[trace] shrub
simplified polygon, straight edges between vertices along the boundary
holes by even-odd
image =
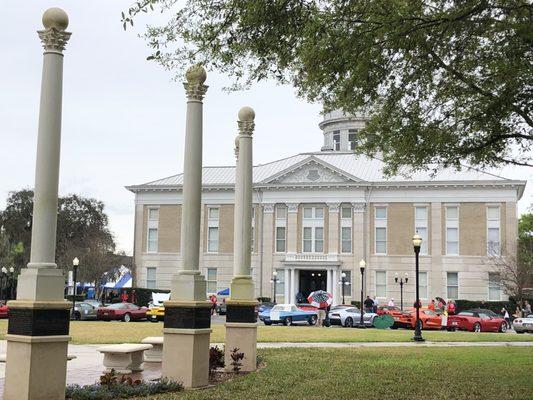
[[[361,302],[359,301],[353,301],[353,299],[350,303],[352,304],[350,305],[357,306],[355,307],[360,308]]]
[[[242,365],[242,361],[244,358],[244,353],[238,351],[241,349],[235,348],[231,352],[230,356],[232,360],[231,364],[233,372],[238,373],[241,369]]]
[[[220,349],[216,346],[212,346],[214,347],[210,347],[209,360],[209,373],[212,377],[217,368],[221,368],[225,366],[224,359],[224,351]]]
[[[111,372],[103,375],[100,379],[100,383],[96,384],[83,386],[77,385],[68,385],[66,389],[65,396],[66,400],[110,400],[153,395],[163,393],[183,391],[183,384],[163,379],[153,382],[144,382],[139,380],[133,381],[131,377],[125,376],[118,376],[113,369]]]

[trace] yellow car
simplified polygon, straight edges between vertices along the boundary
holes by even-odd
[[[151,307],[146,313],[147,319],[153,322],[163,321],[164,320],[165,308],[163,307]]]

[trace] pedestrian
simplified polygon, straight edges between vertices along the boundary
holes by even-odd
[[[373,308],[372,312],[375,313],[377,313],[379,305],[379,301],[377,299],[375,295],[373,298]]]
[[[395,305],[394,298],[391,298],[388,303],[388,307],[395,307]]]
[[[437,310],[436,308],[437,313],[438,313],[442,314],[445,308],[445,304],[442,299],[439,299],[439,301],[437,305]]]
[[[520,303],[517,303],[515,310],[515,313],[512,315],[516,318],[518,318],[522,317],[522,312],[521,308]]]
[[[501,314],[502,314],[504,319],[506,322],[509,329],[511,329],[511,325],[509,312],[507,310],[504,305],[504,307],[501,310]]]
[[[428,309],[434,311],[435,311],[435,301],[433,298],[428,305]]]
[[[455,313],[456,308],[455,304],[453,300],[449,300],[448,302],[446,312],[447,310],[447,315],[454,315]]]
[[[448,321],[447,323],[448,317],[448,313],[446,309],[444,309],[442,314],[441,317],[441,330],[445,330],[447,329]]]
[[[369,313],[373,311],[374,303],[374,301],[369,297],[371,296],[367,296],[363,303],[365,311],[365,312]]]
[[[320,307],[318,310],[317,314],[318,318],[317,321],[317,325],[318,327],[322,327],[324,326],[324,322],[326,315],[326,311],[324,307]]]
[[[532,308],[531,310],[531,306],[527,300],[525,300],[524,303],[523,313],[523,317],[526,317],[531,314]]]
[[[216,315],[217,299],[216,294],[215,296],[214,294],[210,296],[211,306],[211,316]]]
[[[420,298],[417,303],[416,299],[413,305],[413,306],[416,310],[417,306],[418,308],[422,308],[422,304]]]

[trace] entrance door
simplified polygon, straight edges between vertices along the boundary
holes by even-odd
[[[307,298],[311,292],[318,290],[322,290],[327,291],[327,270],[299,270],[299,294],[301,294],[301,297],[306,304]]]

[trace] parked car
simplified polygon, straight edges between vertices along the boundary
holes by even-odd
[[[156,307],[157,306],[151,306],[146,312],[146,318],[152,322],[164,321],[165,311],[165,310],[164,306],[160,306]]]
[[[147,308],[145,307],[140,307],[134,304],[125,302],[123,303],[118,303],[112,304],[106,307],[99,307],[97,311],[98,319],[101,320],[121,320],[125,322],[130,322],[130,321],[146,319],[148,317],[146,316]]]
[[[225,299],[222,300],[222,301],[218,303],[216,309],[216,313],[219,315],[226,315],[227,313],[227,306],[225,302]]]
[[[74,309],[74,320],[95,320],[98,318],[97,313],[97,308],[90,304],[86,302],[76,302]],[[71,311],[72,313],[72,308]]]
[[[329,314],[329,318],[331,325],[340,325],[346,327],[352,327],[359,324],[361,316],[361,311],[356,307],[349,308],[333,308]],[[363,321],[365,325],[372,327],[374,319],[378,315],[375,313],[363,313]]]
[[[475,332],[507,332],[507,324],[503,317],[496,314],[490,310],[480,309],[473,309],[460,312],[460,314],[448,316],[447,326],[449,330],[463,330]]]
[[[403,312],[399,307],[393,306],[379,306],[377,309],[377,315],[379,315],[379,316],[388,314],[394,317],[396,316],[399,317]]]
[[[309,311],[300,309],[294,304],[280,304],[270,308],[266,308],[263,312],[259,313],[259,319],[264,322],[265,325],[277,324],[281,324],[288,326],[298,323],[307,323],[310,325],[315,325],[317,321],[317,311]]]
[[[259,304],[256,306],[256,310],[259,314],[260,313],[267,309],[270,309],[275,306],[275,303],[271,302],[263,302]]]
[[[6,304],[2,304],[1,306],[0,304],[0,318],[8,318],[8,308]]]
[[[442,329],[442,317],[434,311],[426,308],[420,308],[419,315],[420,320],[422,325],[422,329]],[[394,323],[406,328],[413,329],[415,328],[416,320],[416,308],[412,307],[402,314]]]
[[[521,317],[517,318],[513,321],[513,327],[516,332],[517,333],[521,334],[527,332],[533,333],[533,314],[530,314],[525,317]]]
[[[96,308],[104,306],[103,305],[100,300],[94,299],[85,299],[83,302],[91,305]]]

